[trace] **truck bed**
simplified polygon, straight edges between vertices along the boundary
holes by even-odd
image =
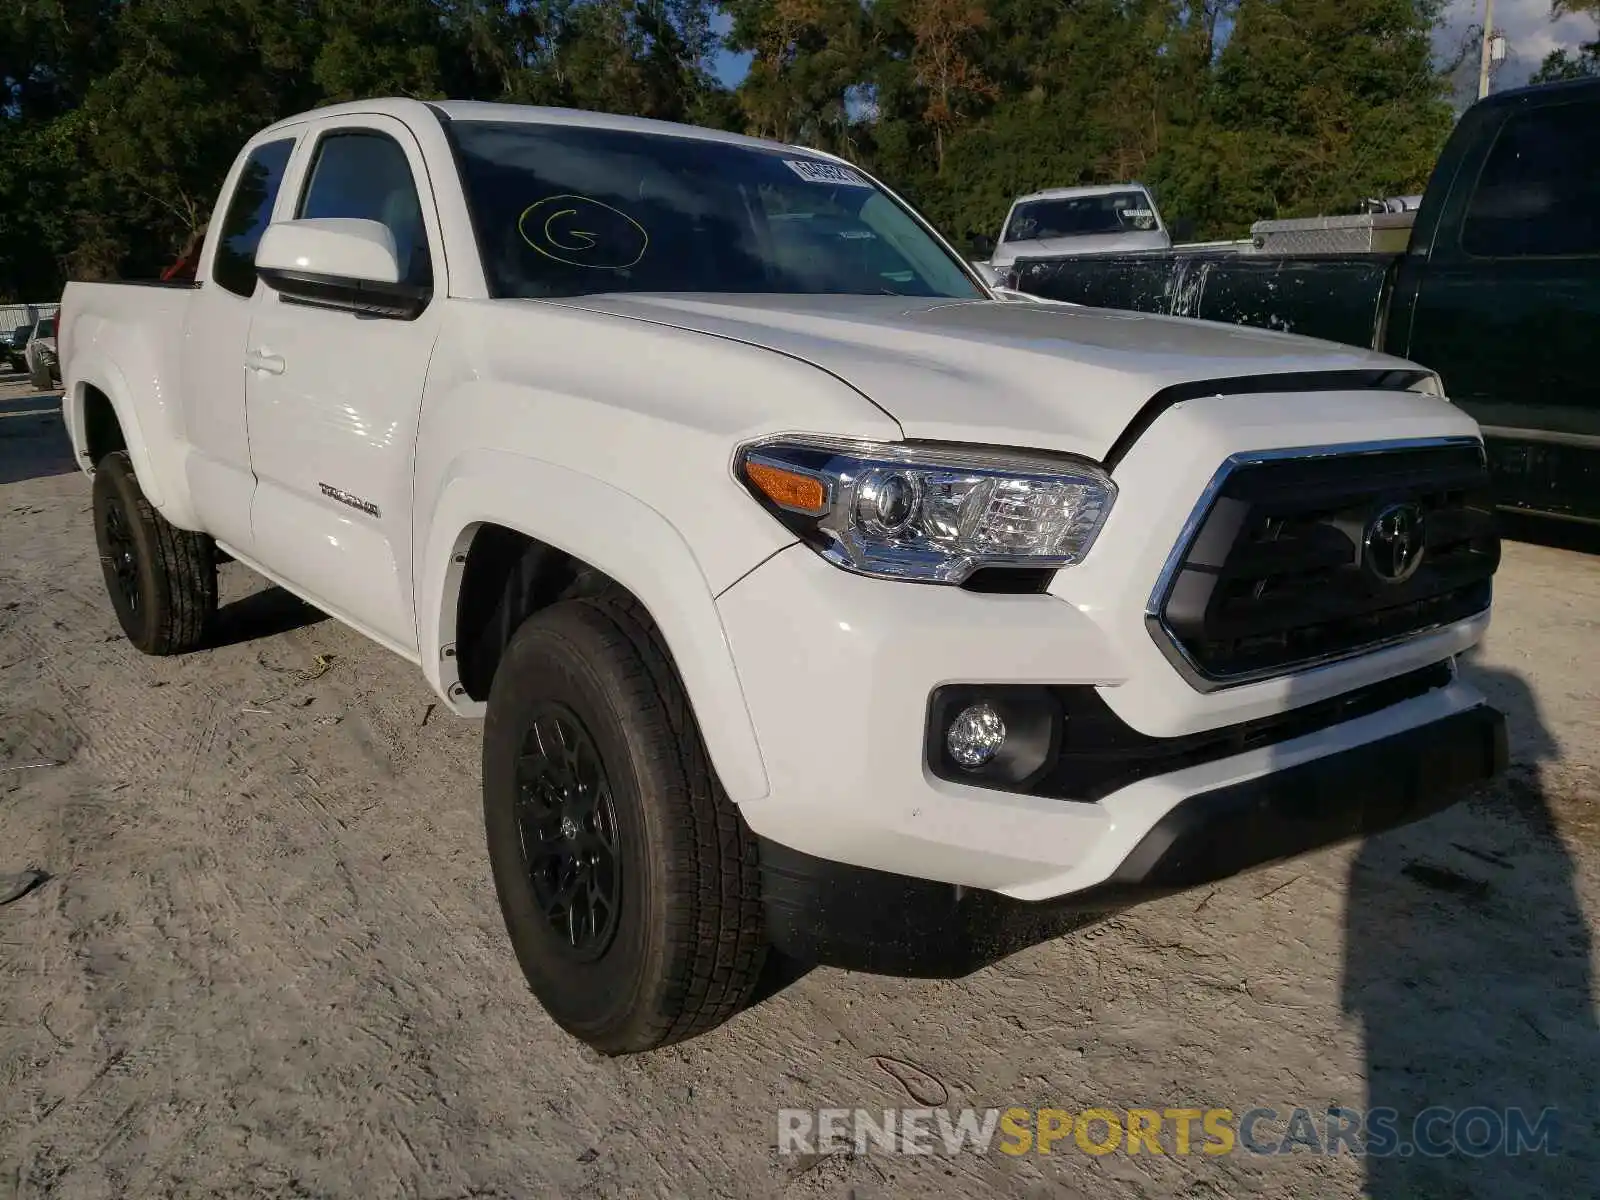
[[[138,430],[127,446],[142,479],[151,479],[146,498],[166,514],[169,496],[154,481],[179,472],[186,432],[175,401],[182,374],[182,350],[191,303],[200,292],[189,282],[104,281],[67,283],[58,315],[58,351],[64,388],[71,397],[86,378],[101,378],[110,369],[127,384],[127,390],[107,398],[124,430]],[[95,409],[71,402],[65,408],[80,467],[90,471],[104,445],[91,429],[72,427]],[[149,394],[150,403],[140,412],[128,401],[136,394]]]
[[[1376,349],[1379,345],[1388,286],[1401,256],[1380,254],[1277,256],[1204,251],[1183,251],[1097,256],[1019,259],[1013,276],[1015,289],[1046,298],[1097,307],[1155,313],[1261,327]]]

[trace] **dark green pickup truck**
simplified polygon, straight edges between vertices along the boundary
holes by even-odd
[[[1600,79],[1500,93],[1474,106],[1459,122],[1428,183],[1406,253],[1284,256],[1216,251],[1019,259],[1009,281],[1014,288],[1049,299],[1255,325],[1386,350],[1440,372],[1448,395],[1480,422],[1486,436],[1501,505],[1574,519],[1600,522]]]

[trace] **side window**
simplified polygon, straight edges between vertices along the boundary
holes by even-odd
[[[1463,224],[1462,247],[1468,254],[1484,257],[1567,256],[1600,254],[1600,103],[1590,101],[1540,107],[1514,115],[1503,126],[1480,175]]]
[[[270,219],[294,145],[292,138],[263,144],[251,152],[241,172],[228,208],[212,268],[212,278],[222,287],[243,297],[251,296],[256,285],[255,251]]]
[[[431,262],[419,198],[409,163],[402,148],[389,136],[364,130],[325,134],[318,143],[315,161],[297,215],[301,218],[362,218],[381,222],[393,233],[404,282],[423,287],[432,285]]]

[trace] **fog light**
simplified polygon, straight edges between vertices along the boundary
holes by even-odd
[[[963,709],[951,724],[946,734],[946,746],[953,760],[964,769],[975,770],[990,762],[1005,744],[1006,726],[999,713],[989,703],[979,703]]]

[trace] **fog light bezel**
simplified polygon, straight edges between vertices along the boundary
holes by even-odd
[[[1064,716],[1061,704],[1050,687],[1040,685],[950,684],[934,688],[929,698],[925,740],[925,760],[931,774],[946,781],[1009,791],[1025,791],[1052,767],[1057,757],[1063,733]],[[1005,740],[995,755],[980,767],[965,767],[948,751],[947,733],[955,719],[969,707],[987,703],[998,715],[1006,728]]]

